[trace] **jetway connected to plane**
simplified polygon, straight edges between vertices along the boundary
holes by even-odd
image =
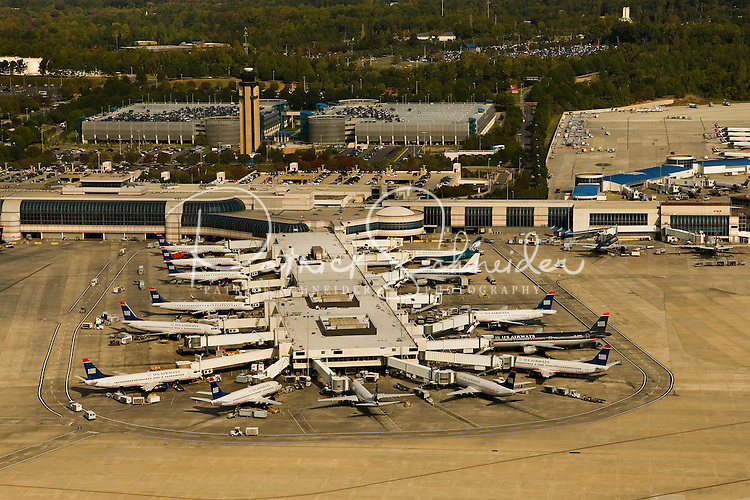
[[[190,363],[190,368],[199,371],[205,375],[213,373],[214,371],[223,370],[239,367],[258,361],[270,359],[274,357],[275,349],[271,348],[263,349],[245,352],[237,354],[204,359],[198,356],[196,361]]]
[[[338,376],[324,363],[317,359],[312,359],[312,367],[331,392],[337,393],[341,393],[349,390],[350,381],[348,377],[342,376]]]
[[[440,370],[413,362],[406,361],[395,357],[386,356],[384,359],[386,367],[402,372],[409,378],[418,378],[427,382],[431,382],[441,386],[455,383],[455,373],[451,370]]]
[[[510,355],[484,355],[437,351],[422,351],[420,354],[420,360],[427,363],[438,363],[463,366],[470,366],[477,370],[495,369],[506,370],[513,368],[514,364],[514,357]]]

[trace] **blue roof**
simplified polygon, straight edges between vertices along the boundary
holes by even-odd
[[[612,175],[613,176],[605,176],[603,180],[612,182],[621,185],[626,185],[638,183],[642,183],[648,180],[655,179],[690,169],[685,167],[669,165],[661,165],[663,166],[652,167],[632,172]]]
[[[477,47],[478,46],[474,43],[468,43],[464,44],[464,47],[468,49],[476,49]]]
[[[574,199],[591,199],[595,198],[598,194],[599,190],[599,184],[577,184],[573,190],[572,195]]]
[[[729,167],[740,166],[750,166],[750,159],[746,158],[728,158],[724,159],[699,160],[695,163],[699,163],[704,166],[719,166],[724,165]]]

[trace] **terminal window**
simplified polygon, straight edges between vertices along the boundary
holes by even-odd
[[[678,229],[694,233],[702,232],[707,235],[714,236],[728,236],[729,230],[729,216],[719,215],[715,216],[711,215],[685,215],[681,216],[675,215],[670,216],[670,226],[675,229]]]
[[[465,207],[465,227],[488,227],[492,226],[492,207]]]
[[[614,212],[612,213],[590,213],[589,220],[589,226],[644,226],[648,224],[648,213],[632,213]]]
[[[534,227],[534,207],[507,207],[506,212],[506,226],[511,227]]]
[[[424,207],[424,224],[427,226],[450,226],[451,222],[451,207],[432,206]]]
[[[572,229],[573,215],[573,207],[548,207],[548,226],[553,227],[557,227],[563,229],[570,230]]]
[[[50,200],[23,200],[20,207],[20,224],[41,225],[163,225],[165,221],[165,201],[94,201]]]

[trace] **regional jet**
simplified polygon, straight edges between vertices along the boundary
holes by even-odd
[[[526,321],[539,319],[547,315],[556,314],[556,310],[551,309],[554,298],[554,291],[550,291],[534,309],[522,309],[510,310],[506,307],[498,310],[481,310],[472,312],[474,321],[481,323],[488,323],[491,329],[497,328],[501,323],[506,324],[522,325]]]
[[[387,284],[400,284],[410,280],[416,281],[417,285],[427,281],[438,282],[444,282],[458,279],[464,276],[476,275],[479,271],[479,262],[480,254],[475,253],[465,265],[459,267],[457,262],[446,266],[411,269],[403,269],[394,271],[395,275],[386,272],[384,276],[390,276],[393,278],[387,280]]]
[[[231,253],[231,251],[226,244],[207,245],[194,243],[196,244],[178,245],[169,243],[160,233],[156,235],[160,247],[165,247],[171,252],[183,252],[195,254],[210,253]]]
[[[243,301],[199,301],[195,299],[191,301],[178,301],[176,302],[168,301],[159,294],[155,288],[149,288],[152,306],[172,311],[187,312],[194,314],[202,314],[211,312],[226,311],[232,312],[241,311],[250,311],[260,307],[260,303],[251,303],[247,300]]]
[[[480,236],[473,241],[469,247],[464,250],[422,250],[417,250],[411,251],[413,260],[426,260],[440,262],[455,262],[470,259],[477,253],[482,254],[480,248],[482,241],[482,237]]]
[[[193,270],[189,271],[179,271],[171,261],[165,261],[170,278],[177,279],[204,282],[215,282],[225,280],[243,280],[248,278],[250,275],[239,270],[213,271],[197,271]]]
[[[220,329],[215,326],[201,323],[154,321],[145,320],[135,315],[126,302],[120,302],[121,307],[123,314],[123,324],[130,326],[139,330],[153,334],[175,334],[186,335],[190,334],[205,335],[214,335],[223,333]]]

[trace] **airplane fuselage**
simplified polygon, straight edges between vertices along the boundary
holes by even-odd
[[[588,363],[572,361],[559,360],[544,358],[517,356],[515,359],[515,368],[539,372],[544,375],[548,373],[557,374],[587,375],[604,372],[608,370],[607,365],[596,365]]]
[[[536,345],[572,346],[578,346],[593,342],[604,337],[604,335],[593,334],[586,332],[581,333],[573,333],[569,334],[563,333],[529,333],[525,334],[511,333],[495,335],[493,341],[495,348],[517,348]]]
[[[252,303],[248,303],[237,301],[215,301],[211,302],[191,301],[182,301],[180,302],[165,302],[153,304],[154,306],[173,311],[190,312],[228,311],[251,311],[259,306]]]
[[[211,404],[217,406],[234,406],[245,403],[251,403],[256,401],[261,398],[277,393],[281,388],[281,384],[275,381],[269,381],[232,392],[211,401]]]
[[[200,323],[180,322],[169,322],[155,321],[139,320],[137,321],[123,321],[123,324],[145,332],[168,334],[186,334],[211,335],[220,334],[222,330],[212,325],[208,325]]]
[[[190,369],[171,369],[169,370],[158,370],[146,372],[123,375],[117,375],[84,381],[87,385],[100,388],[114,388],[141,387],[151,385],[156,385],[188,380],[193,380],[201,377],[201,372]]]
[[[490,323],[496,321],[500,322],[505,321],[528,321],[543,318],[545,315],[556,314],[556,310],[526,309],[527,310],[520,309],[518,310],[510,310],[476,311],[473,312],[474,319],[481,323]]]
[[[518,391],[510,389],[491,381],[486,380],[476,376],[461,372],[455,372],[456,377],[455,380],[457,384],[466,387],[471,387],[486,395],[494,397],[501,397],[513,395]]]

